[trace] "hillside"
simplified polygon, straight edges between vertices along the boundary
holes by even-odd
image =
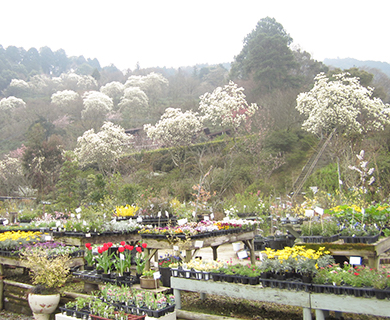
[[[390,77],[390,64],[386,62],[374,61],[371,60],[365,61],[358,60],[353,58],[335,59],[330,59],[326,58],[323,62],[327,65],[342,69],[348,69],[354,67],[362,68],[365,67],[378,69]]]

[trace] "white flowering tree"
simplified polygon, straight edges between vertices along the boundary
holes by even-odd
[[[329,79],[324,73],[320,73],[315,78],[315,83],[313,88],[309,91],[298,95],[296,108],[299,112],[307,117],[302,126],[307,131],[319,135],[328,135],[333,132],[334,136],[331,147],[337,159],[337,163],[339,179],[339,187],[341,192],[343,183],[340,166],[340,156],[347,152],[346,144],[351,145],[347,142],[342,140],[352,134],[360,134],[375,131],[383,130],[386,124],[390,123],[389,110],[389,106],[384,104],[379,98],[372,97],[373,92],[373,88],[367,88],[361,85],[359,79],[355,77],[351,77],[349,73],[344,73],[333,75],[334,79]]]
[[[117,81],[113,81],[109,83],[108,83],[100,88],[100,92],[104,93],[112,99],[115,105],[117,105],[123,95],[125,88],[124,84],[121,83]]]
[[[164,90],[168,87],[169,81],[164,77],[160,74],[153,72],[145,76],[136,76],[134,75],[129,77],[125,84],[125,88],[134,87],[138,87],[147,94],[148,98],[155,102],[158,96],[162,94]]]
[[[157,141],[168,147],[174,147],[176,148],[175,152],[171,152],[172,159],[177,167],[179,164],[180,150],[178,147],[188,146],[192,141],[193,137],[202,129],[202,122],[195,112],[189,111],[183,112],[178,108],[167,108],[159,121],[153,126],[150,124],[144,125],[144,129],[149,137],[153,140]]]
[[[72,90],[65,90],[61,91],[58,91],[51,96],[51,103],[63,109],[69,108],[70,106],[76,102],[79,98],[80,97],[78,93]]]
[[[16,96],[23,96],[27,94],[30,90],[30,88],[29,84],[25,81],[20,79],[12,79],[7,89],[7,95]]]
[[[82,118],[86,124],[86,125],[95,129],[100,127],[107,114],[113,109],[113,103],[112,99],[103,93],[98,91],[87,91],[83,96],[83,104],[84,108],[81,113]]]
[[[17,98],[13,96],[9,96],[11,97],[1,99],[0,102],[0,110],[4,110],[5,111],[14,109],[19,108],[24,108],[26,107],[26,103],[21,99]]]
[[[254,103],[250,104],[246,101],[246,97],[243,92],[245,88],[239,87],[234,82],[230,81],[229,84],[222,87],[218,87],[211,93],[206,93],[200,97],[200,101],[199,108],[203,114],[203,118],[205,121],[209,121],[214,125],[231,128],[237,130],[242,124],[247,125],[249,124],[248,119],[251,118],[259,107]]]
[[[95,133],[94,129],[91,129],[85,132],[82,136],[77,139],[77,145],[74,151],[81,166],[88,166],[86,165],[97,163],[99,169],[102,173],[106,173],[112,170],[121,154],[130,148],[130,144],[132,137],[126,134],[123,128],[110,122],[104,122],[104,123],[99,132]]]
[[[307,117],[302,126],[307,131],[316,134],[327,134],[334,130],[344,134],[357,133],[365,133],[369,131],[374,131],[383,130],[385,125],[390,123],[389,112],[389,106],[384,104],[379,98],[372,98],[373,88],[367,88],[361,85],[358,78],[349,76],[349,74],[345,73],[334,75],[335,80],[329,79],[324,73],[320,73],[315,79],[314,87],[308,92],[298,94],[296,107],[299,112]]]
[[[17,157],[11,154],[6,154],[0,162],[0,191],[2,195],[9,196],[16,195],[21,190],[25,189],[28,185],[28,184],[24,175],[21,161],[20,157]]]

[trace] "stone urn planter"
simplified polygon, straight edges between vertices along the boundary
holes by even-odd
[[[50,314],[54,312],[59,304],[60,298],[60,294],[45,295],[29,293],[28,298],[28,302],[31,309],[33,313],[35,320],[50,320]]]

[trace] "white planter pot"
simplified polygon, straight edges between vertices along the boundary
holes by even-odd
[[[60,300],[60,294],[47,295],[31,294],[31,292],[28,296],[29,305],[34,315],[35,320],[49,320],[50,314],[54,312],[58,305]]]

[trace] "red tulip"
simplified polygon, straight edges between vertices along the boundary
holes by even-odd
[[[147,243],[142,243],[141,245],[144,249],[147,248]]]
[[[134,246],[130,246],[129,244],[129,249],[131,252],[134,248]]]
[[[107,251],[109,247],[108,244],[104,243],[103,246],[104,251]]]
[[[90,248],[91,247],[91,243],[86,243],[85,246],[86,248]]]
[[[113,245],[113,243],[112,242],[108,242],[107,244],[110,249]]]
[[[120,253],[123,253],[125,249],[124,247],[119,247],[118,250]]]
[[[142,252],[142,248],[140,247],[136,247],[136,251],[140,253]]]
[[[102,254],[104,250],[103,249],[102,247],[98,247],[98,253],[101,254]]]
[[[92,247],[88,247],[88,250],[91,251],[92,249]]]
[[[125,244],[125,241],[121,241],[120,244],[123,246],[125,246],[126,242]]]

